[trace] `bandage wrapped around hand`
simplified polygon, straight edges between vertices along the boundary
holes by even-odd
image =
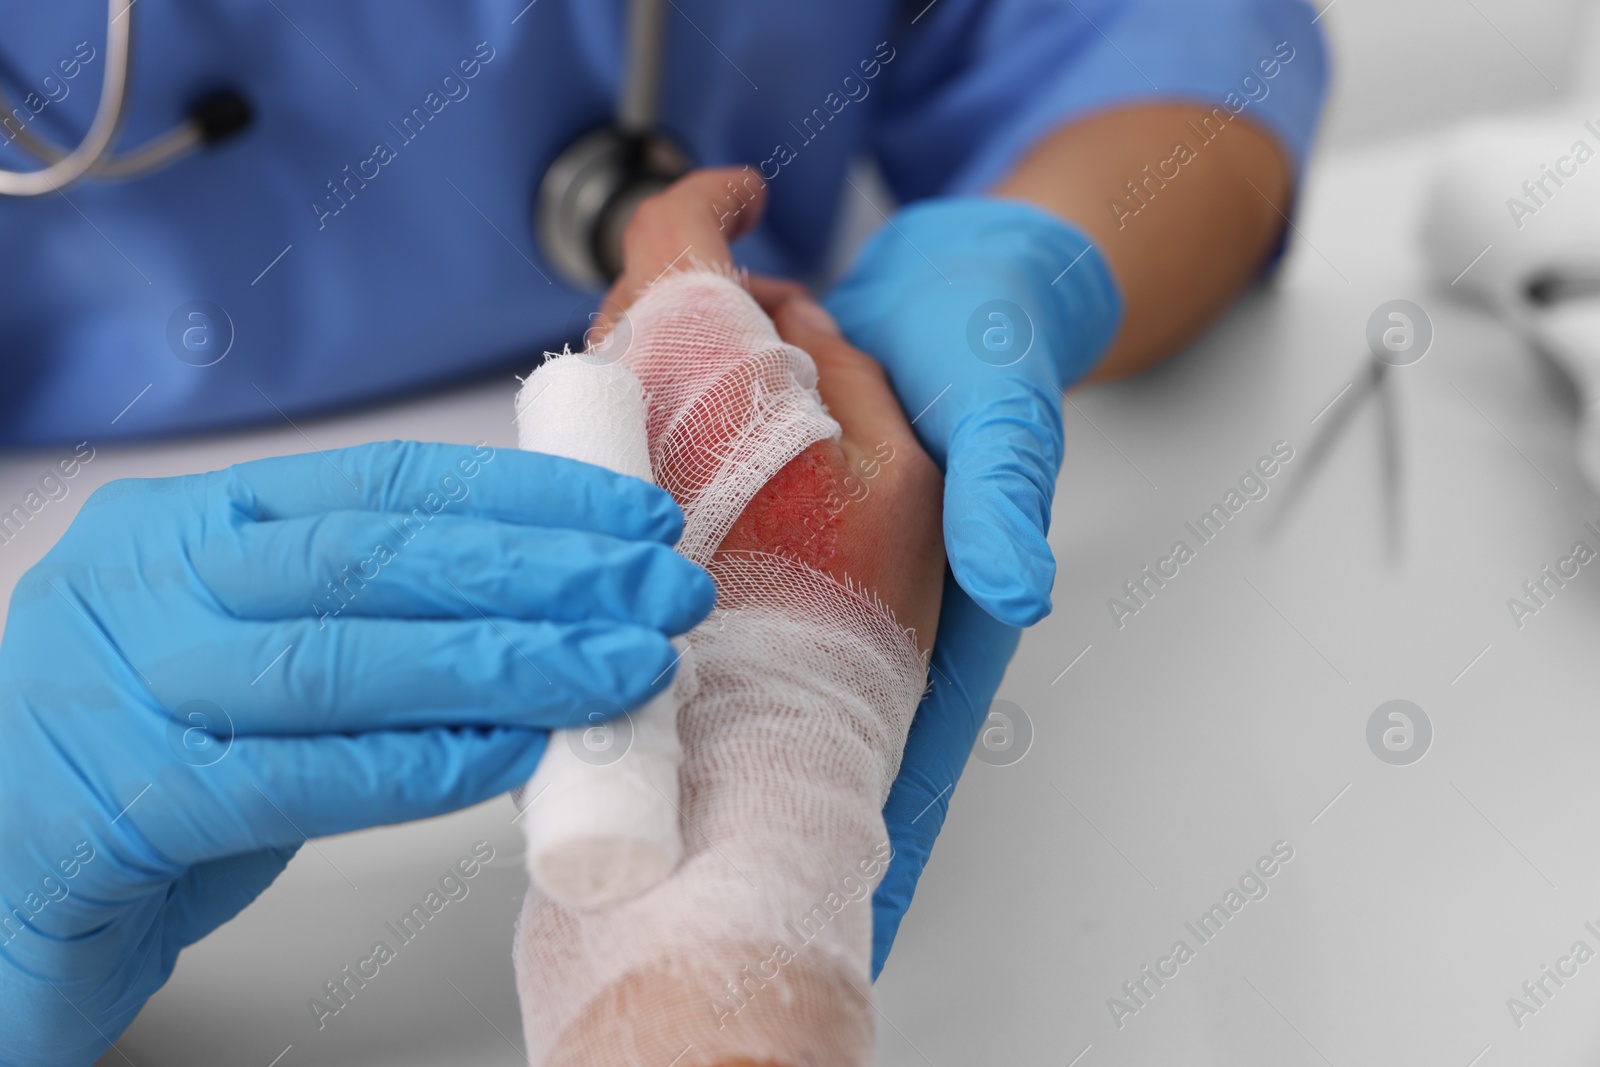
[[[519,925],[515,957],[529,1058],[534,1065],[866,1064],[873,1048],[869,982],[872,893],[890,858],[881,812],[927,672],[916,643],[870,592],[871,575],[841,573],[850,557],[840,546],[838,427],[823,409],[810,356],[779,338],[770,321],[739,284],[718,272],[670,273],[643,293],[614,339],[648,397],[648,438],[653,476],[685,506],[686,528],[679,550],[710,568],[719,586],[718,609],[690,638],[685,658],[695,684],[680,692],[682,862],[667,880],[634,898],[599,909],[574,909],[531,891]]]

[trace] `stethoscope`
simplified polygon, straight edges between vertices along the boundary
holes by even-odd
[[[0,195],[26,197],[53,193],[87,177],[124,180],[148,174],[165,167],[202,146],[224,141],[246,128],[252,119],[249,103],[239,92],[226,89],[208,94],[194,103],[185,122],[130,153],[114,154],[112,149],[126,115],[130,68],[130,51],[136,0],[109,0],[105,69],[99,102],[87,133],[75,148],[67,150],[26,126],[4,127],[12,142],[46,165],[35,171],[14,171],[0,168]],[[9,103],[0,91],[0,114],[12,115]]]
[[[581,288],[602,288],[622,272],[622,233],[639,202],[665,188],[692,168],[692,160],[683,148],[657,129],[663,78],[666,0],[630,0],[627,70],[619,93],[614,123],[581,136],[560,153],[546,170],[537,192],[533,221],[535,238],[545,256],[567,282]]]
[[[628,63],[612,125],[591,131],[565,148],[547,168],[536,191],[532,215],[533,234],[545,257],[567,283],[586,289],[600,289],[622,272],[622,232],[637,205],[690,170],[691,159],[682,147],[655,128],[659,115],[664,63],[666,0],[629,0]],[[108,0],[106,59],[100,97],[89,130],[70,151],[28,128],[5,128],[15,144],[46,165],[34,171],[0,170],[0,196],[31,197],[57,192],[83,179],[127,180],[161,170],[201,148],[228,140],[249,126],[253,114],[247,97],[227,88],[197,99],[184,123],[127,153],[113,151],[127,108],[135,0]],[[11,111],[0,92],[0,115]]]

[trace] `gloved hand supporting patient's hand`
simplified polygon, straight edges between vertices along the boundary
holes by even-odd
[[[923,447],[945,469],[944,532],[950,571],[932,665],[932,686],[913,723],[901,771],[885,810],[896,859],[875,896],[875,972],[882,964],[943,821],[949,798],[1018,639],[1018,629],[1047,615],[1055,565],[1045,537],[1063,448],[1062,393],[1092,370],[1120,325],[1121,298],[1102,255],[1079,230],[1031,205],[986,196],[925,201],[904,209],[870,241],[851,270],[824,301],[851,342],[882,363]]]
[[[1063,447],[1062,392],[1088,374],[1109,345],[1121,319],[1121,297],[1102,255],[1079,230],[1029,204],[985,196],[932,200],[905,208],[866,246],[852,270],[824,300],[850,343],[881,363],[918,439],[945,474],[943,532],[953,580],[946,580],[931,668],[931,686],[912,724],[901,768],[883,813],[895,855],[874,896],[874,976],[881,969],[941,826],[951,795],[1019,638],[1019,629],[1047,615],[1055,565],[1045,538]],[[719,211],[693,210],[678,219],[674,208],[701,195],[722,202],[721,190],[748,172],[700,171],[635,215],[629,239],[639,265],[619,279],[602,304],[607,324],[660,274],[660,264],[717,251],[755,227],[765,206],[765,187],[744,184],[741,195],[753,194],[724,233]],[[749,288],[775,318],[785,299],[804,290],[795,283],[754,277]]]
[[[852,342],[882,363],[922,442],[946,473],[945,535],[953,573],[964,590],[995,619],[1020,628],[1047,615],[1055,565],[1045,537],[1055,483],[1062,459],[1061,393],[1084,377],[1105,352],[1119,324],[1122,303],[1108,267],[1096,248],[1082,232],[1033,205],[986,196],[927,201],[904,209],[868,244],[851,270],[824,301]]]
[[[0,1064],[91,1064],[171,974],[178,952],[236,914],[276,877],[305,838],[440,814],[490,798],[528,780],[550,728],[580,725],[597,702],[634,708],[669,680],[675,654],[666,636],[687,631],[709,611],[715,592],[707,574],[672,551],[683,517],[668,494],[645,483],[555,457],[485,448],[391,442],[316,455],[286,456],[192,477],[111,483],[93,495],[61,541],[15,587],[0,657]]]

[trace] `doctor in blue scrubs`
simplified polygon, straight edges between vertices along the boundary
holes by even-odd
[[[193,477],[114,482],[93,495],[61,541],[16,586],[0,651],[0,1064],[89,1064],[171,974],[178,953],[248,905],[310,836],[434,815],[495,796],[529,777],[550,728],[573,725],[594,699],[635,707],[714,598],[708,576],[672,553],[682,516],[659,490],[573,462],[479,448],[395,442],[267,460]],[[675,0],[662,19],[660,97],[651,124],[696,166],[746,165],[768,185],[768,212],[735,254],[751,270],[819,285],[852,160],[874,159],[901,205],[823,300],[854,344],[880,360],[925,446],[946,472],[945,530],[950,568],[931,685],[886,809],[895,856],[876,898],[876,967],[881,966],[1020,630],[1047,614],[1055,564],[1045,539],[1062,446],[1062,390],[1151,366],[1206,328],[1275,258],[1324,95],[1327,62],[1311,5],[1295,0],[823,0],[803,5]],[[0,196],[0,444],[58,451],[61,478],[91,450],[121,440],[279,423],[517,368],[580,331],[600,286],[573,281],[535,234],[535,190],[562,150],[611,121],[626,74],[627,9],[622,0],[469,0],[432,4],[391,0],[141,0],[119,152],[139,152],[199,109],[214,142],[124,177],[98,171],[30,196]],[[92,135],[102,78],[116,65],[103,7],[0,2],[0,168],[36,172],[39,144],[69,150]],[[343,565],[365,561],[391,522],[420,509],[449,535],[417,539],[334,618],[306,606]],[[24,506],[0,516],[0,550],[29,522]]]

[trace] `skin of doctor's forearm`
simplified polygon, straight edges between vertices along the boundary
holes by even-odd
[[[1172,159],[1176,143],[1198,143],[1188,123],[1199,126],[1212,110],[1198,105],[1175,103],[1133,106],[1104,112],[1062,127],[1036,145],[1010,175],[992,190],[995,195],[1028,201],[1076,225],[1090,236],[1103,254],[1124,297],[1125,310],[1118,335],[1088,380],[1107,380],[1133,375],[1173,354],[1209,326],[1258,275],[1286,223],[1292,186],[1291,166],[1272,135],[1240,115],[1170,178],[1142,185],[1162,161]],[[1128,192],[1129,180],[1147,190],[1143,205]],[[1112,209],[1113,201],[1138,210],[1135,217]]]

